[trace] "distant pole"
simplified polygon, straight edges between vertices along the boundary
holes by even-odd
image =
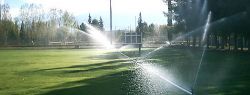
[[[110,29],[111,41],[111,45],[112,43],[112,5],[111,0],[110,1]]]
[[[142,44],[142,32],[140,32],[140,37],[139,50],[139,58],[141,56],[141,52]]]
[[[135,15],[135,17],[135,32],[136,30],[137,19]]]
[[[1,13],[2,8],[2,1],[0,0],[0,22],[1,20],[2,16],[1,18],[2,12]]]

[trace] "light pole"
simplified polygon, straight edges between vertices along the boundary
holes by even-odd
[[[2,0],[0,0],[0,22],[2,17],[1,18],[2,13],[1,15],[2,11],[1,13],[2,7]]]
[[[111,45],[112,43],[112,5],[111,0],[110,1],[110,29],[111,41]]]

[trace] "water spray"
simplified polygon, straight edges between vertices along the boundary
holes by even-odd
[[[200,71],[204,56],[206,49],[205,45],[203,48],[204,48],[202,52],[201,58],[199,63],[198,67],[194,80],[192,88],[192,95],[194,93],[194,89],[197,83],[198,76]],[[211,18],[211,10],[208,15],[208,16],[205,27],[202,39],[202,43],[204,43],[205,39],[206,38],[209,27],[210,23],[209,25]]]
[[[130,60],[131,62],[139,66],[139,67],[148,71],[148,67],[145,67],[145,63],[144,63],[150,56],[151,55],[161,50],[165,47],[167,47],[171,45],[171,42],[166,42],[166,44],[159,47],[148,53],[144,56],[142,56],[138,58],[132,58],[121,52],[120,49],[118,49],[112,46],[112,15],[111,4],[111,0],[110,1],[110,13],[111,11],[110,18],[110,33],[111,37],[110,42],[107,38],[107,37],[102,34],[101,31],[100,31],[96,29],[92,26],[87,24],[87,28],[88,27],[90,31],[89,32],[85,32],[83,31],[81,32],[90,37],[91,37],[97,41],[102,43],[103,46],[110,49],[110,48],[114,49],[123,56]],[[204,47],[201,57],[196,74],[195,75],[194,81],[192,86],[190,90],[185,88],[170,80],[166,77],[156,72],[149,71],[150,73],[155,75],[159,77],[161,79],[167,82],[175,87],[188,94],[193,95],[194,95],[195,91],[194,90],[197,83],[198,76],[200,71],[203,60],[205,54],[206,48]],[[172,42],[174,42],[192,34],[197,32],[202,29],[204,29],[203,35],[202,38],[202,43],[205,40],[209,27],[213,25],[217,25],[227,20],[228,18],[228,17],[224,18],[221,19],[212,23],[210,23],[211,17],[211,12],[209,12],[206,22],[206,25],[198,28],[185,34],[182,36],[180,36],[173,40]],[[238,14],[237,14],[230,17],[229,18],[232,18],[236,16],[242,15],[242,13]]]

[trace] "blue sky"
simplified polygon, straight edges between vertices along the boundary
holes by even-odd
[[[167,6],[161,1],[163,0],[112,0],[113,16],[113,29],[128,29],[130,26],[133,30],[135,26],[135,17],[137,20],[140,11],[142,14],[143,21],[145,21],[150,24],[150,23],[159,24],[157,25],[166,24],[167,22],[167,18],[163,16],[163,11],[167,11]],[[92,18],[97,18],[98,20],[100,16],[103,18],[104,22],[105,29],[109,30],[109,0],[3,0],[1,1],[10,4],[12,17],[14,16],[14,17],[19,15],[20,6],[26,3],[30,3],[41,4],[45,9],[56,8],[66,10],[74,14],[80,22],[87,22],[89,12],[92,16]]]

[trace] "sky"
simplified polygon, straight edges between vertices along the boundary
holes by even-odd
[[[142,19],[149,24],[153,23],[159,25],[168,23],[167,22],[167,18],[163,16],[163,11],[167,11],[167,5],[164,4],[162,0],[112,0],[113,25],[113,29],[130,29],[134,30],[135,25],[137,24],[137,20],[141,11],[142,15]],[[10,12],[14,18],[19,15],[20,8],[22,4],[28,3],[41,4],[45,9],[46,10],[53,8],[57,8],[59,9],[66,10],[71,13],[75,15],[78,20],[79,23],[83,22],[87,22],[88,18],[88,14],[90,13],[93,19],[94,18],[99,19],[101,16],[104,22],[104,26],[106,30],[109,30],[110,23],[109,20],[109,1],[111,0],[0,0],[3,3],[8,3],[10,6]]]

